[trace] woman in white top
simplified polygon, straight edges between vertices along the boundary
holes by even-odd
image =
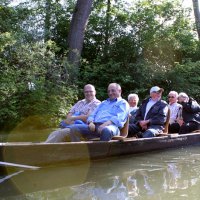
[[[129,120],[130,123],[134,123],[135,118],[137,110],[138,110],[138,106],[139,98],[137,94],[129,94],[128,97],[128,102],[130,107],[129,112],[129,118],[130,122]]]
[[[170,91],[168,95],[168,99],[170,112],[170,117],[169,128],[169,132],[172,133],[178,133],[180,128],[180,126],[178,122],[176,121],[178,120],[182,117],[181,115],[182,111],[182,107],[178,102],[177,104],[178,98],[178,93],[175,91]]]

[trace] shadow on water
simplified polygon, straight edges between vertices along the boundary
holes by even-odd
[[[99,199],[97,200],[136,199],[176,199],[180,200],[189,198],[193,200],[199,199],[200,175],[200,146],[195,146],[181,149],[177,149],[127,156],[119,157],[77,165],[61,165],[50,167],[45,167],[38,170],[27,170],[8,168],[6,170],[8,175],[0,177],[0,197],[3,199],[74,199],[78,200],[82,199],[87,200]]]

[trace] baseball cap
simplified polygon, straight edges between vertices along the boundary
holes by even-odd
[[[155,86],[150,89],[150,93],[155,92],[163,92],[164,90],[164,89],[157,86]]]

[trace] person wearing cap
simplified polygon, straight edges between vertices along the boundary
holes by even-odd
[[[178,122],[178,120],[182,118],[182,104],[181,106],[178,102],[177,104],[178,98],[178,93],[175,91],[170,91],[168,95],[168,99],[170,112],[169,129],[169,133],[178,133],[180,128],[180,126]]]
[[[65,142],[67,139],[68,134],[69,136],[70,131],[70,127],[76,124],[86,124],[87,119],[88,117],[95,108],[101,103],[96,97],[96,91],[94,86],[90,84],[86,84],[88,85],[85,85],[83,90],[85,98],[79,101],[72,107],[67,115],[65,120],[62,121],[61,126],[62,129],[57,129],[59,130],[54,131],[50,134],[45,142],[48,143]]]
[[[138,106],[139,98],[137,94],[133,93],[134,94],[129,94],[128,97],[128,102],[130,107],[129,112],[129,123],[134,123],[135,118],[137,110],[138,110]]]
[[[181,125],[180,126],[179,134],[185,134],[193,132],[191,131],[199,130],[200,128],[200,106],[194,99],[190,97],[185,93],[181,92],[178,96],[178,101],[182,106],[182,121],[181,119],[177,122]]]
[[[144,100],[138,110],[135,119],[135,123],[130,123],[129,126],[129,137],[136,136],[145,138],[154,137],[158,135],[163,132],[165,123],[167,118],[168,108],[169,110],[168,105],[165,101],[161,100],[162,92],[165,90],[157,86],[155,86],[150,89],[150,97]]]

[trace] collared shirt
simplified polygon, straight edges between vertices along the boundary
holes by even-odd
[[[105,100],[95,109],[93,113],[89,116],[87,121],[89,122],[91,121],[95,123],[103,123],[109,120],[112,121],[113,124],[120,128],[122,128],[124,125],[127,119],[129,111],[129,107],[128,102],[120,97],[114,100],[110,100],[110,99]]]
[[[77,114],[81,115],[84,114],[82,115],[87,115],[92,112],[93,112],[96,107],[101,103],[98,99],[94,98],[93,100],[89,102],[85,99],[79,101],[71,108],[69,112],[73,114]]]
[[[183,106],[179,104],[175,102],[176,103],[170,104],[169,103],[170,115],[170,124],[174,123],[175,121],[178,117],[180,111],[182,107]]]
[[[147,104],[145,113],[144,120],[145,120],[147,114],[151,108],[158,100],[153,100],[150,98]]]

